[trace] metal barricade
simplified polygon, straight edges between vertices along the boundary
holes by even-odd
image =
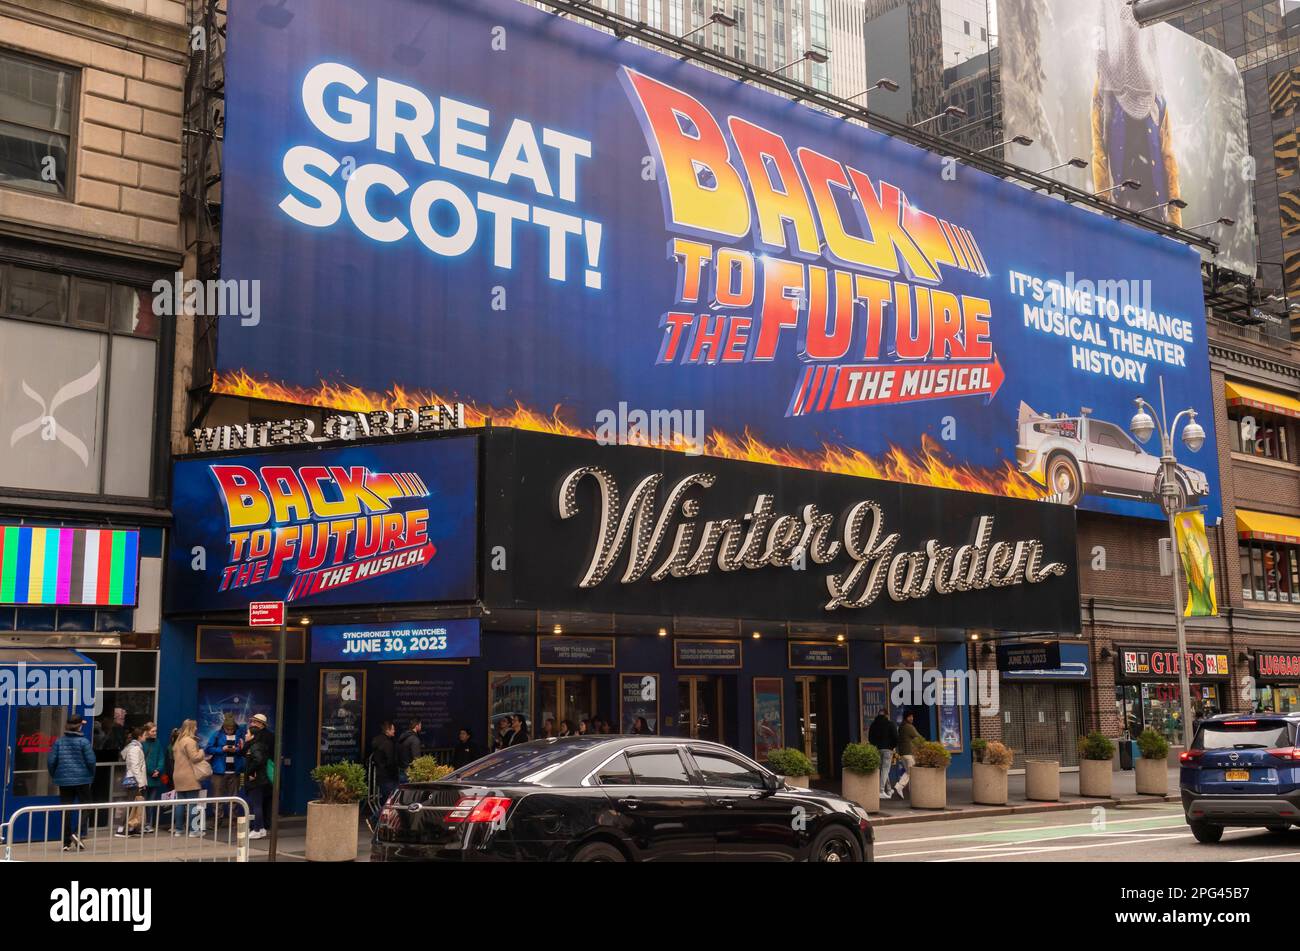
[[[248,805],[239,795],[188,799],[126,801],[28,806],[18,809],[0,829],[4,861],[36,861],[57,862],[80,861],[217,861],[248,862]]]

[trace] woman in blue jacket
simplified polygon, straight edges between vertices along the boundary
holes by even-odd
[[[75,712],[67,720],[63,734],[52,746],[47,759],[47,767],[53,782],[59,787],[60,802],[66,805],[92,802],[91,784],[93,783],[96,760],[90,740],[84,734],[84,718]],[[70,810],[63,823],[63,851],[85,850],[80,836],[81,824],[81,810]]]

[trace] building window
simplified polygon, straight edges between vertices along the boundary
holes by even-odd
[[[0,263],[0,432],[5,435],[6,451],[0,454],[0,487],[58,492],[140,498],[150,495],[154,448],[159,321],[152,311],[149,291],[134,286]]]
[[[58,196],[67,196],[69,184],[69,158],[72,153],[72,115],[76,74],[73,70],[0,51],[0,183]]]
[[[1300,603],[1300,547],[1270,543],[1250,542],[1239,545],[1243,598],[1249,600],[1294,603]]]
[[[1288,417],[1249,407],[1233,406],[1228,409],[1233,450],[1237,452],[1292,463],[1300,463],[1300,449],[1296,439],[1300,432],[1300,422]]]

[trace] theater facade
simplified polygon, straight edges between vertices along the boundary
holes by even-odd
[[[175,527],[168,557],[159,716],[164,723],[196,716],[202,731],[229,709],[241,718],[274,711],[275,632],[247,627],[249,601],[286,601],[288,666],[285,723],[285,807],[296,813],[313,794],[308,772],[320,762],[363,758],[382,721],[420,719],[425,748],[444,755],[464,726],[480,749],[505,716],[523,716],[532,736],[599,718],[612,733],[639,730],[720,740],[761,759],[777,746],[802,748],[816,765],[815,785],[836,786],[841,754],[882,708],[899,720],[913,701],[919,729],[953,752],[953,775],[969,773],[972,696],[961,690],[971,639],[1076,638],[1080,627],[1074,509],[1070,507],[496,427],[480,430],[178,457],[173,476]],[[895,670],[928,677],[942,688],[930,699],[893,690]]]

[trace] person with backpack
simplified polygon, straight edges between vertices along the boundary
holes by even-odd
[[[63,734],[52,746],[47,758],[47,768],[53,782],[58,787],[61,805],[91,803],[96,759],[90,740],[84,734],[84,717],[75,713],[67,718]],[[63,824],[63,851],[82,851],[85,847],[80,835],[82,811],[77,809],[65,812]]]
[[[142,742],[145,732],[144,726],[131,726],[127,732],[129,739],[122,753],[125,769],[122,784],[126,797],[133,802],[144,802],[148,781],[146,758]],[[122,837],[141,834],[144,824],[144,811],[142,807],[133,806],[121,812],[122,822],[116,827],[115,836]]]
[[[275,766],[274,762],[275,736],[268,728],[268,719],[264,714],[258,713],[249,718],[248,731],[242,750],[245,765],[244,778],[244,797],[249,806],[251,817],[249,839],[259,839],[267,836],[271,809]]]

